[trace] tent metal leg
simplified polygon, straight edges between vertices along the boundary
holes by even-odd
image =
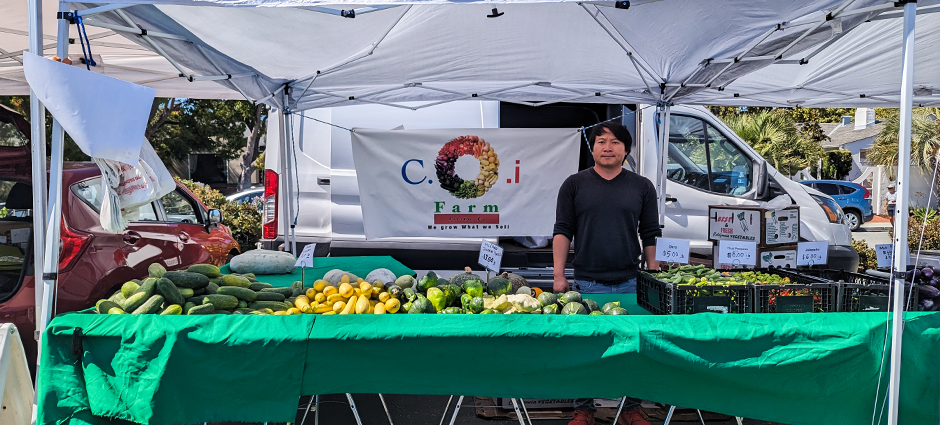
[[[511,398],[511,401],[516,414],[520,425],[526,425],[523,419],[523,416],[519,408],[519,406],[516,398]]]
[[[378,394],[380,400],[382,404],[390,425],[394,425],[389,411],[386,403],[382,394]]]
[[[909,248],[907,243],[908,225],[908,207],[910,199],[910,162],[906,159],[911,157],[911,128],[913,93],[914,51],[916,12],[916,3],[908,2],[904,4],[903,22],[902,63],[902,73],[900,97],[899,133],[898,170],[898,192],[895,219],[893,262],[893,269],[895,273],[906,270]],[[898,425],[899,395],[901,371],[902,340],[904,323],[903,312],[905,300],[904,279],[894,277],[894,292],[890,357],[890,370],[888,388],[888,425]]]
[[[319,395],[316,395],[315,407],[313,408],[315,409],[314,414],[314,425],[319,425],[319,420],[320,402]]]
[[[448,400],[447,405],[446,403],[445,409],[440,421],[439,425],[443,425],[445,419],[447,415],[448,410],[450,409],[450,405],[453,400],[453,395],[451,395]]]
[[[356,407],[352,396],[350,393],[346,393],[346,395],[350,405],[350,407],[354,415],[357,425],[362,425],[362,423]]]
[[[701,410],[697,409],[696,410],[697,414],[702,425],[706,425],[702,415],[701,412]]]
[[[672,405],[674,406],[670,406],[670,407],[664,422],[664,425],[669,425],[673,415],[676,408],[676,406]]]
[[[454,425],[463,401],[465,396],[461,395],[458,399],[458,400],[455,406],[449,425]]]
[[[737,425],[743,425],[743,418],[741,417],[736,417],[736,419]]]

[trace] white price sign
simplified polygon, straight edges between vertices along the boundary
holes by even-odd
[[[893,244],[876,244],[875,248],[877,259],[877,267],[891,267],[893,260]]]
[[[294,267],[312,267],[314,252],[316,244],[314,243],[310,243],[305,246],[302,251],[298,257]]]
[[[800,266],[804,265],[808,266],[819,265],[823,265],[827,263],[828,253],[828,242],[824,241],[819,242],[802,242],[798,243],[797,256],[797,265]]]
[[[656,243],[656,253],[655,260],[673,263],[689,263],[690,240],[684,240],[665,238],[657,238]]]
[[[757,257],[757,246],[756,242],[729,241],[722,240],[718,242],[719,249],[718,252],[718,259],[717,263],[721,264],[738,265],[748,265],[752,266],[756,265]]]
[[[484,240],[481,245],[480,253],[478,261],[479,264],[487,269],[498,273],[500,269],[500,266],[503,253],[503,249],[497,245]]]

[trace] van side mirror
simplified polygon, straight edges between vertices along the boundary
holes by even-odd
[[[216,209],[209,209],[207,213],[207,218],[206,229],[208,233],[212,227],[217,227],[222,221],[222,214],[220,210]]]
[[[754,167],[755,173],[754,179],[756,187],[756,199],[766,199],[769,195],[768,162],[762,159],[756,161],[756,167]]]

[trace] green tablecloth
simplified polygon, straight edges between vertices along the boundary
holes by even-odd
[[[320,279],[329,271],[333,269],[340,269],[364,278],[372,271],[379,268],[386,268],[392,271],[396,276],[409,275],[416,275],[415,271],[405,266],[390,256],[365,256],[357,257],[313,257],[313,267],[297,268],[292,274],[274,275],[260,275],[256,277],[259,281],[269,283],[277,287],[287,287],[304,277],[305,283],[311,285],[316,279]],[[220,268],[223,274],[231,273],[229,266],[225,265]]]
[[[206,421],[293,421],[300,395],[339,393],[457,394],[502,397],[551,398],[630,396],[752,418],[795,424],[870,424],[875,397],[886,327],[885,313],[819,313],[664,316],[421,315],[349,316],[103,316],[75,313],[56,316],[45,335],[38,387],[40,424],[78,423],[101,424],[110,422],[95,415],[151,424],[198,423]],[[938,423],[940,391],[940,313],[906,313],[901,396],[901,424]],[[80,327],[84,333],[80,363],[72,353],[73,331]],[[882,393],[886,388],[888,367],[882,371]]]

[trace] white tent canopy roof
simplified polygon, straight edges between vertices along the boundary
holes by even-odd
[[[742,77],[726,86],[722,92],[715,90],[702,92],[688,99],[694,103],[718,105],[778,106],[783,107],[898,107],[900,102],[902,25],[900,13],[892,12],[883,14],[872,20],[861,24],[807,60],[806,64],[792,63],[777,63]],[[917,16],[914,62],[914,106],[935,106],[940,104],[940,54],[935,45],[940,38],[940,12],[940,6],[920,7]]]
[[[719,93],[716,89],[772,64],[798,60],[867,20],[899,9],[893,3],[880,0],[797,0],[781,2],[756,2],[740,0],[666,0],[655,2],[632,2],[628,10],[612,7],[614,2],[452,2],[434,1],[386,2],[382,7],[358,2],[276,1],[193,1],[169,0],[121,7],[117,2],[71,3],[76,9],[88,9],[84,24],[115,30],[141,45],[169,57],[178,72],[217,81],[249,98],[279,105],[283,87],[289,87],[290,110],[367,103],[395,104],[407,101],[424,102],[422,106],[462,99],[487,99],[536,105],[563,101],[608,103],[655,102],[698,103]],[[340,16],[344,8],[356,8],[355,19]],[[273,7],[208,7],[204,5]],[[897,86],[898,75],[889,78]]]
[[[86,26],[86,31],[90,39],[95,60],[102,65],[95,70],[106,75],[156,89],[158,97],[179,97],[241,99],[241,94],[210,81],[191,81],[179,77],[179,72],[164,58],[142,46],[108,29]],[[28,2],[23,0],[0,0],[0,95],[29,95],[29,87],[23,74],[22,61],[22,52],[28,49]],[[44,51],[47,57],[54,55],[56,50],[56,13],[59,3],[54,0],[43,0]],[[69,30],[74,43],[70,50],[70,57],[77,63],[82,54],[76,26],[72,25]]]

